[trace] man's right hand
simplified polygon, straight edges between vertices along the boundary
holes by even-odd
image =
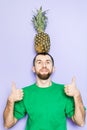
[[[23,99],[23,90],[22,89],[18,89],[17,90],[16,85],[13,81],[12,84],[12,88],[11,93],[8,99],[9,100],[12,102],[14,102],[19,101]]]

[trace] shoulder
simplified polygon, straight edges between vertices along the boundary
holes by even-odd
[[[35,87],[35,83],[30,85],[29,85],[22,88],[22,89],[24,92],[25,93],[30,92],[28,91],[33,91],[33,90]]]
[[[62,84],[53,82],[52,84],[56,91],[57,91],[58,95],[60,95],[66,99],[67,99],[68,96],[65,94],[64,90],[65,84]]]
[[[64,84],[60,84],[58,83],[52,82],[52,85],[55,91],[57,91],[58,94],[65,95],[64,90]]]
[[[65,85],[64,84],[60,84],[58,83],[52,82],[52,85],[57,88],[59,89],[63,89],[64,91],[64,87]]]

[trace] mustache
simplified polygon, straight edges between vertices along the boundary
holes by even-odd
[[[42,69],[50,70],[46,67],[43,67],[39,70],[44,70]]]
[[[47,67],[43,67],[40,69],[49,69]]]

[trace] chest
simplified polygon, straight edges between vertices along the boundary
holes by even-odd
[[[37,91],[31,94],[26,96],[25,102],[25,106],[28,114],[31,115],[36,115],[40,116],[44,115],[44,116],[48,115],[48,116],[50,115],[55,117],[57,115],[61,115],[61,117],[64,113],[65,105],[65,100],[63,96],[62,92],[54,91]]]

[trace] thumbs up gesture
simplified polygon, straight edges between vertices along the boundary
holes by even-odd
[[[65,86],[64,90],[67,96],[73,96],[74,97],[79,95],[79,91],[76,86],[75,76],[74,78],[73,76],[71,83],[72,84],[69,84],[65,85]]]
[[[11,93],[9,97],[9,99],[13,102],[19,101],[23,99],[23,90],[21,89],[17,89],[15,84],[16,83],[12,82],[12,88]]]

